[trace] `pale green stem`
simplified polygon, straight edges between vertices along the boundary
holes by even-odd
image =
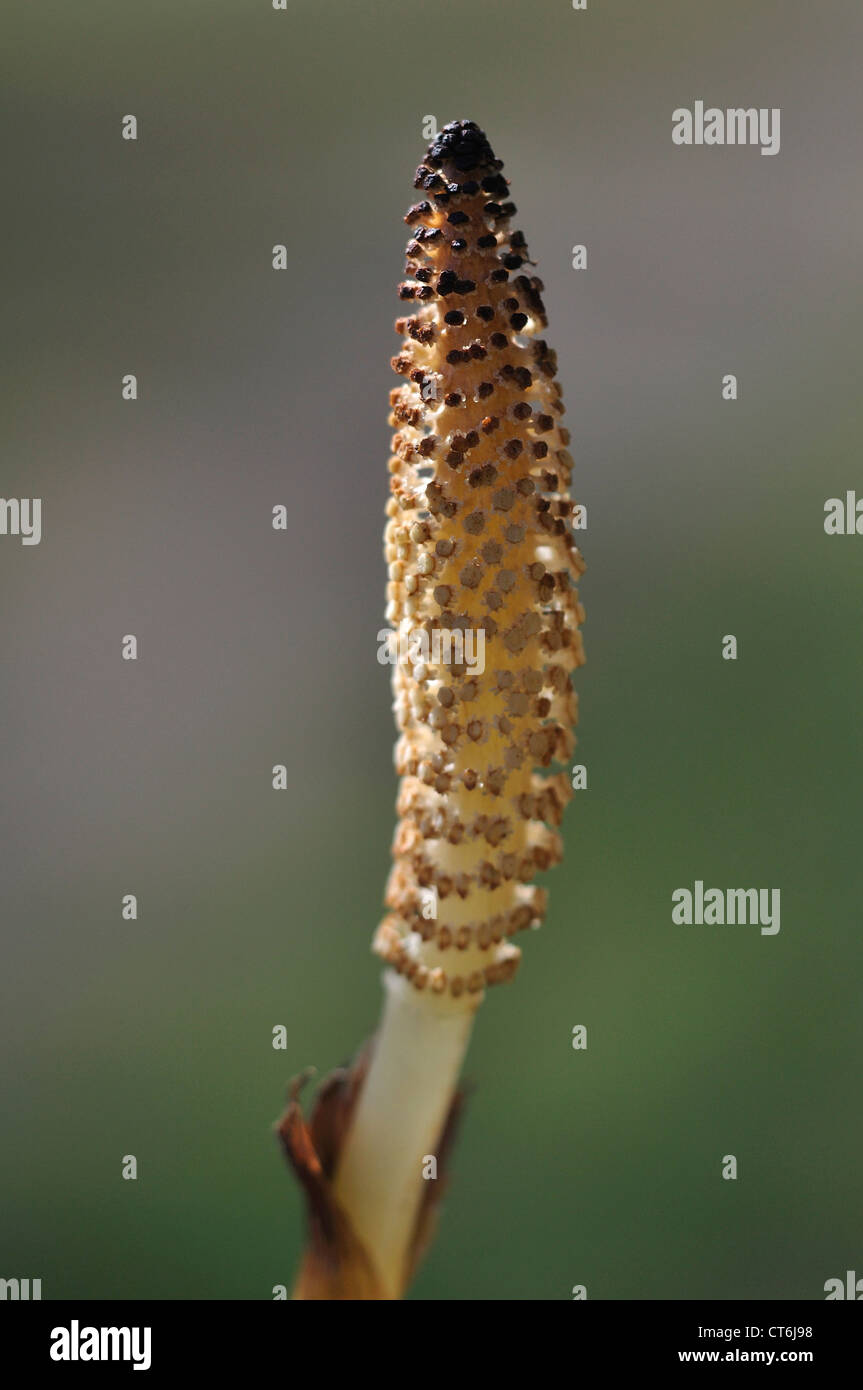
[[[335,1194],[373,1262],[387,1298],[400,1298],[405,1280],[405,1260],[416,1223],[424,1182],[436,1179],[423,1177],[424,1166],[432,1171],[428,1158],[437,1158],[436,1149],[455,1092],[474,1017],[482,995],[465,995],[458,999],[415,989],[407,979],[388,970],[384,976],[385,1004],[371,1062],[335,1178]]]

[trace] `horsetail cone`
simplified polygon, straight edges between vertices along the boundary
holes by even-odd
[[[571,672],[584,661],[579,626],[584,616],[574,583],[585,568],[572,536],[573,504],[568,493],[572,465],[554,354],[543,337],[545,312],[523,234],[512,229],[507,182],[483,132],[472,122],[456,121],[433,141],[415,179],[423,198],[408,211],[407,278],[398,293],[415,311],[396,322],[404,342],[391,364],[404,382],[392,394],[391,496],[387,506],[388,620],[398,738],[395,761],[401,782],[386,914],[373,945],[388,964],[384,1011],[372,1045],[346,1070],[327,1078],[307,1126],[295,1090],[278,1132],[307,1195],[310,1239],[294,1296],[317,1299],[398,1299],[404,1294],[432,1231],[459,1109],[458,1078],[484,987],[511,978],[521,953],[512,938],[543,919],[546,895],[533,880],[561,857],[558,823],[571,793],[566,765],[573,751],[576,708]]]
[[[512,937],[543,920],[546,893],[532,881],[562,856],[557,827],[571,793],[568,772],[553,770],[572,756],[577,708],[571,672],[585,660],[579,626],[585,617],[574,585],[585,567],[570,528],[573,504],[568,491],[572,467],[555,355],[541,335],[548,322],[523,233],[512,229],[508,184],[483,132],[471,121],[448,124],[430,147],[414,183],[424,195],[405,216],[411,231],[401,297],[417,310],[395,323],[404,340],[391,365],[405,382],[391,394],[393,435],[385,542],[389,576],[387,618],[400,636],[401,659],[394,666],[395,714],[401,734],[395,753],[401,784],[386,916],[375,937],[375,949],[418,989],[459,997],[511,977],[521,954]]]

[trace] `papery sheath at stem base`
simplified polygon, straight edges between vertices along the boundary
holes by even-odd
[[[366,1044],[350,1066],[330,1072],[319,1087],[307,1122],[298,1099],[308,1073],[292,1080],[287,1108],[275,1127],[283,1149],[304,1193],[309,1237],[293,1293],[294,1300],[380,1300],[386,1298],[372,1260],[355,1232],[349,1218],[334,1196],[332,1182],[356,1105],[370,1062],[373,1043]],[[416,1225],[405,1257],[406,1278],[399,1296],[404,1295],[434,1234],[440,1203],[446,1190],[448,1162],[465,1098],[463,1089],[454,1095],[436,1153],[438,1164],[437,1180],[425,1182]]]

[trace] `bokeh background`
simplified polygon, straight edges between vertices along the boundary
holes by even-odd
[[[388,865],[395,791],[388,671],[378,665],[392,329],[423,117],[477,119],[502,159],[545,290],[588,524],[580,755],[590,779],[567,814],[565,863],[550,876],[551,910],[513,985],[490,992],[467,1063],[475,1087],[439,1234],[412,1294],[425,1299],[568,1299],[579,1282],[593,1299],[822,1298],[825,1279],[863,1268],[861,1205],[861,540],[824,536],[824,499],[863,485],[860,127],[863,11],[851,0],[591,2],[580,14],[568,2],[293,0],[279,13],[265,0],[46,0],[6,11],[2,66],[7,142],[3,495],[43,498],[42,545],[2,538],[2,973],[0,1275],[43,1278],[43,1297],[261,1299],[292,1278],[302,1239],[302,1204],[270,1133],[291,1074],[341,1063],[375,1025],[380,971],[369,951]],[[781,153],[672,146],[671,111],[705,103],[781,108]],[[782,932],[672,925],[671,890],[704,883],[781,888]],[[139,401],[121,401],[121,376],[138,374]],[[721,401],[723,373],[738,374],[739,401]],[[139,637],[138,663],[120,660],[123,634]],[[290,791],[271,790],[273,764],[288,765]],[[271,246],[288,245],[290,270],[272,271]],[[139,921],[121,920],[123,894],[138,894]],[[572,244],[588,245],[588,271],[571,270]],[[126,112],[139,118],[137,144],[119,137]],[[723,634],[738,636],[738,662],[720,659]],[[124,1154],[138,1156],[138,1182],[121,1180]],[[288,506],[288,532],[270,527],[275,504]],[[576,1023],[589,1028],[586,1054],[569,1043]],[[727,1153],[739,1159],[737,1182],[719,1176]],[[272,1049],[273,1025],[287,1026],[287,1052]]]

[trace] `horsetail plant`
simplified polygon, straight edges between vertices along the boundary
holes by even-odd
[[[542,922],[547,895],[533,880],[562,857],[558,826],[572,790],[564,766],[573,754],[577,704],[570,675],[585,660],[579,628],[584,618],[575,583],[585,567],[571,531],[570,456],[554,353],[540,334],[548,322],[523,233],[509,229],[515,208],[487,138],[474,122],[456,120],[432,142],[415,178],[422,197],[408,212],[407,278],[398,293],[415,311],[395,322],[404,342],[391,364],[404,383],[391,393],[393,435],[385,548],[400,787],[386,915],[372,943],[387,965],[383,1016],[375,1039],[353,1065],[324,1082],[307,1126],[295,1091],[278,1131],[306,1193],[311,1237],[295,1295],[302,1298],[401,1298],[430,1234],[459,1103],[458,1080],[474,1017],[486,987],[512,978],[520,960],[515,935]],[[431,1158],[438,1164],[436,1181],[428,1181]]]

